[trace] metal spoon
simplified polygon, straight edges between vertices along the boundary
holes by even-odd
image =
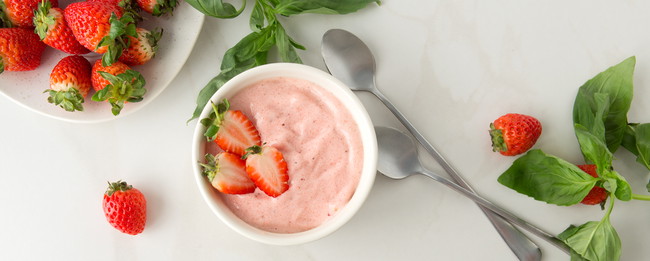
[[[324,34],[322,42],[322,54],[327,67],[331,74],[348,85],[353,91],[369,91],[382,101],[387,107],[413,135],[459,185],[472,192],[472,188],[427,140],[412,125],[375,86],[375,60],[370,50],[361,40],[351,33],[340,29],[331,29]],[[521,232],[498,216],[481,208],[509,247],[520,260],[541,260],[541,252],[538,246],[534,243]]]
[[[414,174],[423,174],[453,189],[511,222],[544,239],[568,253],[569,249],[567,245],[555,237],[530,224],[523,220],[474,193],[445,178],[439,176],[423,167],[418,158],[416,145],[411,138],[401,131],[392,128],[384,127],[375,127],[377,137],[379,146],[378,165],[378,170],[387,177],[394,179],[402,179]]]

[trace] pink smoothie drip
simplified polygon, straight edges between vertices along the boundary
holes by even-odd
[[[269,197],[258,189],[254,193],[242,195],[232,195],[222,194],[223,200],[235,214],[246,222],[258,228],[268,231],[282,233],[292,233],[304,231],[318,226],[340,211],[353,195],[360,178],[363,159],[363,152],[360,133],[351,115],[339,100],[323,88],[311,82],[299,79],[281,77],[264,80],[242,90],[230,99],[231,109],[240,110],[251,119],[260,133],[262,141],[279,149],[283,154],[288,166],[290,178],[288,191],[276,198]],[[217,150],[212,142],[207,149],[213,153]]]

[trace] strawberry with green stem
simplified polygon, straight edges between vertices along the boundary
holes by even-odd
[[[96,92],[92,97],[92,101],[108,101],[111,105],[113,114],[118,116],[126,102],[139,102],[143,100],[143,97],[146,92],[145,86],[146,82],[142,75],[125,64],[118,61],[109,66],[103,66],[101,60],[97,60],[92,68],[91,79],[92,85]]]
[[[147,215],[146,206],[146,199],[142,193],[142,192],[123,181],[118,181],[116,182],[109,182],[109,186],[103,196],[103,211],[108,222],[116,229],[126,234],[135,235],[142,233],[145,227]]]
[[[490,125],[490,130],[489,132],[492,139],[492,143],[493,151],[498,152],[506,156],[514,156],[525,152],[532,148],[541,134],[542,130],[541,123],[535,118],[531,116],[520,114],[510,113],[500,117],[492,123]]]
[[[78,2],[70,4],[64,11],[64,16],[76,39],[85,47],[99,54],[103,54],[102,61],[104,66],[108,66],[115,62],[125,48],[129,47],[129,40],[128,36],[136,37],[136,29],[134,17],[129,13],[124,14],[122,8],[106,2],[95,1],[93,2]]]
[[[203,169],[203,173],[208,179],[213,187],[222,193],[231,194],[244,194],[254,192],[256,187],[254,182],[249,177],[245,169],[246,165],[245,161],[238,155],[226,152],[222,152],[216,155],[208,154],[205,155],[206,163],[201,165]]]
[[[35,12],[33,22],[35,26],[35,31],[44,43],[52,47],[70,54],[84,54],[91,51],[80,44],[73,34],[64,17],[64,13],[63,9],[56,7],[52,7],[50,0],[45,0],[39,4],[39,6]]]
[[[246,149],[252,146],[261,145],[261,139],[258,131],[250,120],[240,110],[230,110],[230,105],[227,99],[216,105],[212,103],[213,110],[209,117],[201,120],[201,124],[207,127],[206,131],[204,134],[209,140],[213,140],[222,150],[242,156],[246,153]]]
[[[136,28],[136,37],[129,36],[130,43],[128,48],[124,49],[118,60],[128,65],[132,66],[145,64],[155,56],[158,48],[158,42],[162,36],[163,30],[161,29],[152,31],[142,28]]]
[[[264,192],[269,196],[274,197],[278,197],[289,189],[289,179],[287,163],[285,161],[282,153],[274,147],[266,145],[260,146],[256,145],[247,149],[247,153],[242,157],[246,159],[246,171],[248,175],[258,188]]]
[[[38,6],[41,0],[0,0],[0,26],[7,27],[12,27],[31,28],[34,26],[33,21],[34,13]],[[58,7],[58,0],[50,0],[53,7]]]
[[[88,93],[91,87],[91,65],[83,56],[73,55],[64,58],[55,65],[50,75],[50,89],[45,91],[49,93],[48,102],[58,106],[67,111],[83,111],[83,106],[84,100]]]

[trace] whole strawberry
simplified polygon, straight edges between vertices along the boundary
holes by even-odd
[[[47,101],[62,108],[67,111],[83,111],[83,107],[84,99],[87,95],[91,87],[91,65],[83,56],[73,55],[61,59],[54,67],[50,75],[50,90],[45,90],[50,94]]]
[[[138,102],[142,100],[146,90],[144,87],[146,83],[145,80],[139,72],[130,69],[130,67],[123,63],[118,61],[109,66],[103,66],[102,60],[97,60],[93,65],[91,72],[91,79],[92,85],[96,92],[91,99],[94,101],[107,101],[112,105],[112,114],[118,115],[126,102]]]
[[[88,49],[100,54],[104,54],[103,58],[103,62],[106,67],[116,61],[121,54],[123,49],[127,47],[128,42],[127,35],[135,36],[135,26],[133,17],[129,15],[123,15],[122,9],[115,5],[105,2],[96,1],[94,2],[79,2],[73,3],[67,6],[64,11],[64,15],[65,19],[79,43]]]
[[[128,65],[132,66],[145,64],[154,57],[156,52],[158,48],[157,44],[162,35],[162,29],[157,31],[152,32],[146,29],[142,28],[137,28],[136,31],[137,37],[129,36],[130,44],[128,48],[124,50],[122,54],[118,59],[120,61]]]
[[[146,200],[143,194],[137,189],[123,181],[117,181],[109,184],[108,188],[103,197],[103,210],[108,222],[115,228],[124,233],[132,235],[136,235],[144,231],[146,220]]]
[[[594,186],[590,191],[586,197],[581,201],[582,204],[591,205],[595,205],[603,203],[608,197],[607,190],[603,188],[598,186]],[[585,165],[577,165],[579,168],[595,178],[599,178],[597,172],[596,173],[597,168],[595,164],[587,164]]]
[[[500,117],[492,123],[490,125],[490,130],[489,132],[492,139],[492,143],[493,151],[497,151],[503,155],[510,156],[521,154],[527,151],[534,145],[541,134],[542,130],[541,123],[535,118],[531,116],[520,114],[510,113]]]
[[[16,27],[29,28],[33,27],[33,20],[34,12],[37,8],[39,4],[42,0],[0,0],[0,23],[4,22],[4,27]],[[50,0],[52,6],[57,7],[58,5],[58,0]]]
[[[10,71],[27,71],[36,69],[41,64],[41,56],[46,46],[40,41],[38,36],[31,29],[19,28],[0,28],[0,74],[5,70]]]
[[[171,14],[176,6],[180,3],[176,0],[136,0],[139,7],[143,10],[155,16],[159,16],[167,14]]]
[[[90,51],[79,43],[72,32],[64,18],[64,13],[63,9],[56,7],[52,7],[51,2],[47,0],[40,3],[34,15],[34,21],[35,31],[44,43],[52,47],[71,54],[84,54],[90,52]]]

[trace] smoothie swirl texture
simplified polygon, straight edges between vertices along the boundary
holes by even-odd
[[[239,195],[220,194],[224,202],[234,214],[250,225],[266,231],[277,233],[296,233],[315,228],[338,213],[352,197],[360,179],[363,162],[363,148],[359,128],[346,108],[337,98],[317,84],[307,80],[285,77],[276,77],[259,81],[237,92],[233,97],[229,98],[231,109],[240,110],[250,119],[259,131],[262,142],[275,147],[283,153],[289,169],[289,189],[277,198],[269,197],[257,188],[254,193]],[[206,152],[217,153],[219,148],[213,143],[207,143]]]

